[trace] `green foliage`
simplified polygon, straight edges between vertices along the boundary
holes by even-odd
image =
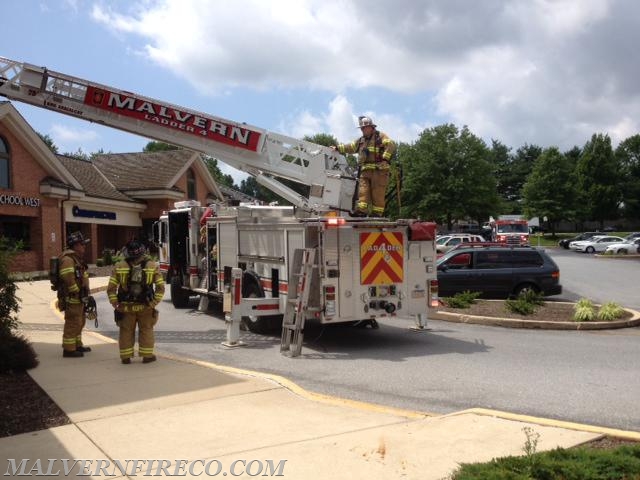
[[[612,321],[616,319],[621,317],[624,313],[624,309],[614,302],[607,302],[600,307],[596,316],[598,320],[603,321]]]
[[[580,217],[584,219],[598,220],[602,226],[605,219],[617,218],[619,205],[621,201],[620,174],[620,169],[612,150],[611,141],[608,135],[594,134],[590,141],[586,143],[576,166],[576,178],[578,190],[581,194],[579,199],[582,209]]]
[[[531,172],[523,186],[522,193],[525,213],[530,217],[537,216],[541,219],[547,217],[552,233],[554,232],[554,225],[559,221],[570,217],[571,208],[575,197],[574,184],[572,180],[573,168],[569,161],[556,147],[545,149],[535,163]]]
[[[443,302],[450,308],[462,308],[460,309],[468,308],[472,304],[476,303],[476,299],[480,296],[481,292],[476,292],[464,291],[456,294],[452,297],[443,298]]]
[[[493,168],[489,160],[489,150],[481,139],[472,134],[466,126],[461,131],[451,123],[425,130],[415,144],[399,150],[398,159],[403,168],[401,217],[430,219],[446,224],[450,230],[454,220],[465,218],[485,219],[496,210],[499,202]]]
[[[163,142],[155,141],[150,141],[143,148],[143,152],[147,153],[154,152],[159,152],[175,150],[179,150],[180,147]]]
[[[0,335],[7,335],[18,326],[18,321],[17,314],[20,308],[16,294],[17,288],[16,284],[9,274],[9,265],[10,261],[17,252],[20,246],[13,243],[4,237],[0,237]]]
[[[505,302],[505,307],[509,312],[524,315],[529,315],[535,312],[537,306],[527,301],[523,298],[519,297],[515,299],[507,299]]]
[[[103,265],[107,266],[115,264],[114,259],[114,254],[115,252],[111,249],[104,249],[102,253],[102,261]],[[97,265],[100,266],[102,265]]]
[[[17,245],[4,237],[0,237],[0,373],[15,370],[24,370],[35,367],[38,363],[36,354],[29,342],[21,336],[15,334],[14,330],[18,327],[19,323],[17,316],[20,306],[16,295],[17,287],[14,281],[9,274],[9,262],[21,247],[19,243]]]
[[[616,160],[620,168],[620,176],[624,210],[624,214],[626,218],[640,218],[640,134],[636,134],[628,138],[619,144],[615,151]]]
[[[55,144],[53,140],[48,134],[44,134],[44,135],[39,132],[36,132],[37,134],[41,139],[54,154],[58,154],[58,148]]]
[[[556,448],[555,450],[517,457],[512,456],[494,459],[489,462],[473,464],[464,464],[450,476],[451,480],[520,480],[543,479],[584,480],[613,480],[639,478],[640,474],[640,444],[621,446],[613,450],[584,447],[569,449]]]
[[[530,290],[524,290],[516,299],[507,299],[505,302],[505,306],[508,311],[512,313],[517,313],[523,315],[529,315],[535,312],[538,306],[544,305],[544,298],[541,293]]]
[[[576,303],[574,307],[574,311],[573,320],[579,322],[591,321],[595,319],[595,307],[592,301],[586,298],[582,298]]]

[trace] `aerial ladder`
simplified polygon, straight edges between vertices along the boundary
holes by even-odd
[[[209,155],[255,177],[256,181],[288,201],[299,210],[302,216],[332,211],[347,213],[351,211],[356,182],[355,172],[344,156],[328,147],[265,130],[245,123],[239,123],[137,94],[117,89],[27,63],[0,57],[0,95],[15,100],[60,113],[111,127]],[[309,196],[302,195],[283,183],[281,178],[309,186]]]
[[[263,332],[277,325],[282,327],[281,351],[292,356],[300,356],[306,319],[326,324],[347,323],[377,325],[377,318],[413,315],[418,329],[424,330],[427,309],[438,305],[435,239],[436,224],[415,219],[354,218],[350,215],[357,180],[354,169],[344,156],[330,148],[200,112],[54,71],[47,68],[0,57],[0,96],[206,154],[255,177],[259,183],[290,202],[292,206],[236,205],[192,205],[191,201],[179,202],[156,222],[160,249],[160,268],[167,257],[165,273],[171,288],[171,300],[175,308],[185,308],[192,296],[212,298],[222,302],[228,324],[227,347],[240,346],[239,325],[240,320],[253,332]],[[309,195],[302,195],[285,184],[286,179],[309,187]],[[161,256],[165,245],[169,254]]]

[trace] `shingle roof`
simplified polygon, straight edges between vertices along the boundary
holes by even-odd
[[[122,191],[131,190],[160,189],[169,189],[173,187],[172,182],[180,171],[195,158],[194,152],[187,150],[172,150],[159,152],[104,154],[94,155],[92,161],[97,167],[117,189]]]
[[[63,165],[81,185],[86,194],[96,197],[130,202],[134,200],[116,189],[100,172],[91,161],[79,159],[62,155],[57,155],[57,157]]]

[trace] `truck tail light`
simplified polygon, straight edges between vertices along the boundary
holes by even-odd
[[[331,317],[336,315],[336,304],[335,300],[336,294],[335,286],[331,285],[325,285],[324,288],[324,302],[325,306],[324,311],[326,317]]]
[[[555,279],[559,281],[560,277],[560,272],[558,271],[553,271],[551,275],[553,279]]]
[[[436,280],[430,280],[429,283],[429,299],[430,305],[432,308],[436,308],[439,306],[438,291],[438,281]]]

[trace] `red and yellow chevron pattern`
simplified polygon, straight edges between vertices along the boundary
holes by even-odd
[[[361,281],[361,285],[379,285],[403,282],[404,239],[402,232],[369,232],[360,234]]]

